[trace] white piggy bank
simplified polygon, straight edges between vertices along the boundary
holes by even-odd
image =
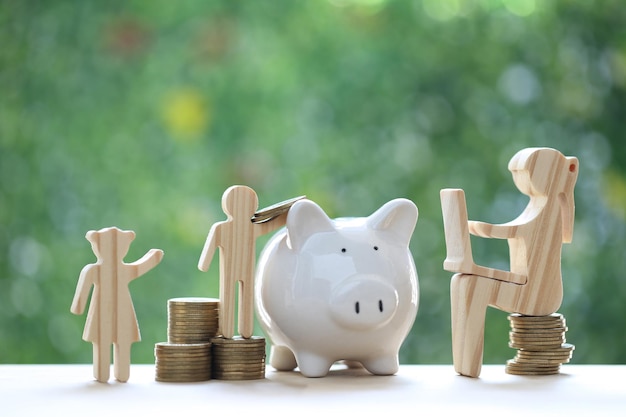
[[[369,372],[378,375],[392,375],[399,369],[398,353],[401,345],[411,328],[417,314],[419,293],[417,272],[408,246],[418,217],[418,210],[414,203],[406,199],[395,199],[385,204],[369,217],[330,219],[318,205],[309,200],[298,201],[290,208],[285,227],[268,242],[260,257],[256,274],[255,296],[257,315],[262,327],[272,344],[269,364],[278,370],[287,371],[297,367],[305,377],[321,377],[327,374],[334,362],[341,360],[360,362]]]

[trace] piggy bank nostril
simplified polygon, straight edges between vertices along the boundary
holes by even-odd
[[[378,309],[380,313],[383,313],[384,311],[384,303],[382,299],[379,299],[378,302]],[[360,306],[360,302],[358,301],[356,301],[354,305],[354,310],[356,314],[360,314],[361,311]]]

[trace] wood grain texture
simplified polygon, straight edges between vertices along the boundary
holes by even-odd
[[[285,225],[286,219],[286,213],[268,222],[262,223],[252,223],[251,219],[258,207],[258,198],[253,189],[239,184],[228,188],[222,196],[222,209],[227,216],[227,220],[213,224],[208,235],[199,260],[198,267],[201,271],[207,271],[211,264],[214,253],[219,247],[220,277],[219,333],[228,339],[234,337],[235,305],[237,285],[239,286],[239,313],[238,330],[240,335],[245,338],[250,338],[253,332],[254,316],[254,275],[256,251],[256,238]]]
[[[571,242],[573,232],[574,212],[574,199],[573,192],[578,173],[578,160],[574,157],[565,157],[559,151],[549,148],[529,148],[519,151],[511,160],[508,167],[518,190],[530,198],[528,205],[516,219],[504,224],[493,224],[468,220],[463,190],[445,189],[441,191],[441,196],[447,252],[444,269],[456,273],[451,279],[451,302],[453,359],[456,371],[460,374],[475,377],[479,376],[482,362],[485,312],[488,305],[510,313],[538,316],[548,315],[557,311],[561,304],[563,293],[561,271],[561,248],[563,243]],[[510,271],[502,271],[475,265],[472,259],[469,234],[487,238],[507,239],[510,253]]]
[[[110,375],[111,353],[111,345],[114,345],[114,375],[119,382],[126,382],[129,377],[131,344],[140,340],[140,332],[128,285],[133,280],[156,266],[163,258],[163,251],[153,248],[139,260],[129,264],[122,262],[136,234],[132,231],[123,231],[114,226],[96,231],[89,231],[85,236],[91,243],[93,251],[97,258],[97,262],[84,267],[80,274],[70,311],[75,314],[82,314],[85,309],[91,286],[93,290],[83,335],[83,340],[93,342],[93,352],[94,376],[100,382],[107,382]]]

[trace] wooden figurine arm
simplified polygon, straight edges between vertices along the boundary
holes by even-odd
[[[138,260],[128,265],[134,268],[134,276],[131,277],[131,280],[136,278],[142,275],[153,268],[160,263],[163,257],[164,253],[161,249],[150,249],[144,256]]]
[[[469,233],[476,236],[487,238],[492,238],[505,239],[514,238],[517,234],[518,226],[507,224],[493,224],[477,221],[468,221],[468,225]]]
[[[70,310],[74,314],[79,315],[83,313],[85,309],[90,289],[94,281],[94,275],[96,272],[99,265],[95,264],[89,264],[83,268],[80,274],[75,293]]]
[[[274,218],[266,222],[254,224],[255,230],[255,238],[269,233],[282,227],[286,225],[286,221],[288,213],[289,212],[285,212]]]
[[[208,235],[199,260],[198,267],[201,271],[205,272],[209,269],[221,235],[221,230],[220,223],[215,223],[211,228]]]

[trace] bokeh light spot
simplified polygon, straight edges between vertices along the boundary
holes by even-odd
[[[150,37],[148,30],[138,19],[131,17],[117,19],[111,23],[107,29],[105,35],[105,41],[110,51],[116,55],[127,58],[135,56],[144,51],[148,47]]]
[[[57,314],[52,317],[48,323],[48,334],[50,341],[55,348],[60,351],[66,353],[72,353],[78,350],[81,345],[81,330],[71,318],[66,314]]]
[[[621,86],[626,86],[626,51],[612,50],[609,53],[609,64],[611,72],[612,81],[617,84]]]
[[[206,131],[210,121],[210,114],[209,107],[204,98],[197,90],[189,89],[180,89],[170,94],[166,99],[162,105],[162,114],[165,125],[170,133],[175,139],[182,140],[190,140],[197,139],[200,135]]]
[[[521,17],[525,17],[531,15],[536,9],[536,5],[535,0],[503,0],[504,5],[508,11],[516,15]]]
[[[388,0],[328,0],[331,4],[337,7],[347,7],[352,5],[361,7],[374,13],[377,12],[384,7]]]
[[[501,76],[498,82],[499,90],[513,102],[523,105],[532,101],[538,97],[541,91],[541,86],[534,72],[526,66],[521,64],[516,64],[507,68]]]
[[[603,195],[609,208],[618,216],[623,220],[626,219],[626,179],[614,171],[611,170],[606,172],[604,179]]]
[[[11,266],[19,273],[32,277],[36,275],[39,269],[42,258],[42,252],[45,248],[34,239],[29,237],[20,237],[13,240],[9,249]]]
[[[442,21],[446,21],[450,20],[454,18],[459,14],[460,10],[460,4],[458,0],[424,0],[422,4],[425,12],[431,18],[435,20]]]
[[[13,281],[11,289],[11,297],[12,303],[16,311],[20,314],[27,317],[35,317],[39,312],[43,302],[43,298],[39,286],[32,280],[24,278],[18,278]]]

